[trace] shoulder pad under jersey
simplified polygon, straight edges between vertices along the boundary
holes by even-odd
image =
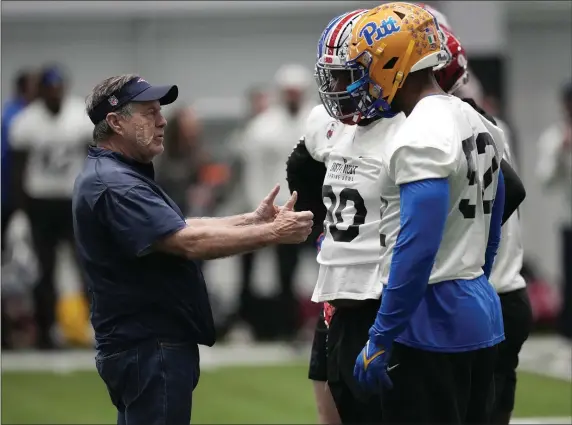
[[[330,116],[322,104],[314,107],[310,113],[305,126],[304,137],[306,147],[311,156],[317,161],[324,162],[333,144],[330,140],[330,138],[336,128],[345,125]]]

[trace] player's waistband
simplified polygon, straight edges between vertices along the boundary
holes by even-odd
[[[377,299],[367,299],[363,300],[343,299],[338,299],[327,302],[337,309],[348,309],[361,308],[365,305],[369,305],[369,304],[377,302],[379,304],[381,298]]]

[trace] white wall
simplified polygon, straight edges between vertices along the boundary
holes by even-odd
[[[220,16],[184,12],[179,16],[137,18],[117,17],[77,17],[62,19],[54,16],[44,20],[12,14],[12,19],[3,16],[2,29],[2,101],[10,94],[12,75],[23,66],[36,65],[54,59],[69,67],[73,78],[73,92],[83,95],[100,80],[108,76],[128,72],[139,72],[152,82],[172,82],[179,85],[182,101],[223,97],[232,98],[223,103],[230,104],[238,98],[242,98],[244,90],[253,84],[270,82],[277,68],[285,62],[298,62],[313,68],[317,41],[324,26],[337,14],[357,7],[356,3],[366,7],[375,2],[343,2],[340,6],[333,2],[331,8],[313,8],[304,13],[289,10],[278,13],[258,11],[258,16],[232,13],[231,17],[221,9]]]
[[[527,20],[518,20],[510,23],[508,27],[508,48],[510,53],[507,78],[509,93],[509,111],[513,124],[518,132],[520,161],[520,172],[527,190],[527,197],[522,208],[523,233],[525,253],[534,260],[547,277],[556,282],[561,278],[561,257],[559,229],[561,218],[571,214],[563,200],[562,192],[550,193],[540,187],[534,173],[537,162],[537,143],[539,135],[548,126],[561,118],[560,89],[563,83],[572,79],[572,26],[569,20],[558,25],[546,23],[536,24]]]

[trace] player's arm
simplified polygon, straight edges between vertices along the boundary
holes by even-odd
[[[447,135],[415,134],[409,135],[406,143],[399,143],[398,138],[394,143],[399,146],[389,156],[387,163],[389,176],[400,189],[400,228],[393,251],[388,281],[384,287],[381,305],[374,324],[369,333],[371,342],[386,347],[404,330],[422,299],[428,284],[432,268],[442,239],[449,210],[449,176],[456,171],[460,152],[455,150],[455,144],[447,140]]]
[[[314,215],[314,223],[321,226],[325,218],[326,212],[322,197],[322,187],[326,172],[326,168],[324,164],[314,159],[309,153],[305,143],[305,139],[303,136],[288,158],[286,164],[286,176],[290,192],[298,192],[298,200],[296,206],[296,210],[300,211],[307,210],[312,211]]]
[[[501,230],[503,215],[505,208],[505,181],[502,168],[499,173],[497,190],[491,214],[489,236],[485,256],[485,263],[483,267],[483,270],[487,278],[489,278],[494,262],[495,257],[499,247],[501,238]]]
[[[449,199],[449,183],[447,178],[433,178],[407,183],[400,185],[400,229],[394,249],[390,269],[388,284],[384,287],[381,305],[374,324],[370,330],[370,340],[376,344],[386,347],[404,330],[423,297],[442,238],[448,213]]]
[[[502,216],[502,224],[504,224],[513,214],[524,200],[526,196],[526,191],[522,182],[516,172],[504,158],[501,162],[501,170],[504,177],[504,183],[505,195],[504,208]]]

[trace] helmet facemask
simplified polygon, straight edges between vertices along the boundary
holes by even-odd
[[[345,123],[356,123],[360,116],[360,114],[353,97],[347,88],[355,81],[363,77],[363,70],[347,68],[339,58],[333,56],[325,55],[318,60],[315,71],[315,77],[318,87],[319,96],[323,104],[330,116]]]

